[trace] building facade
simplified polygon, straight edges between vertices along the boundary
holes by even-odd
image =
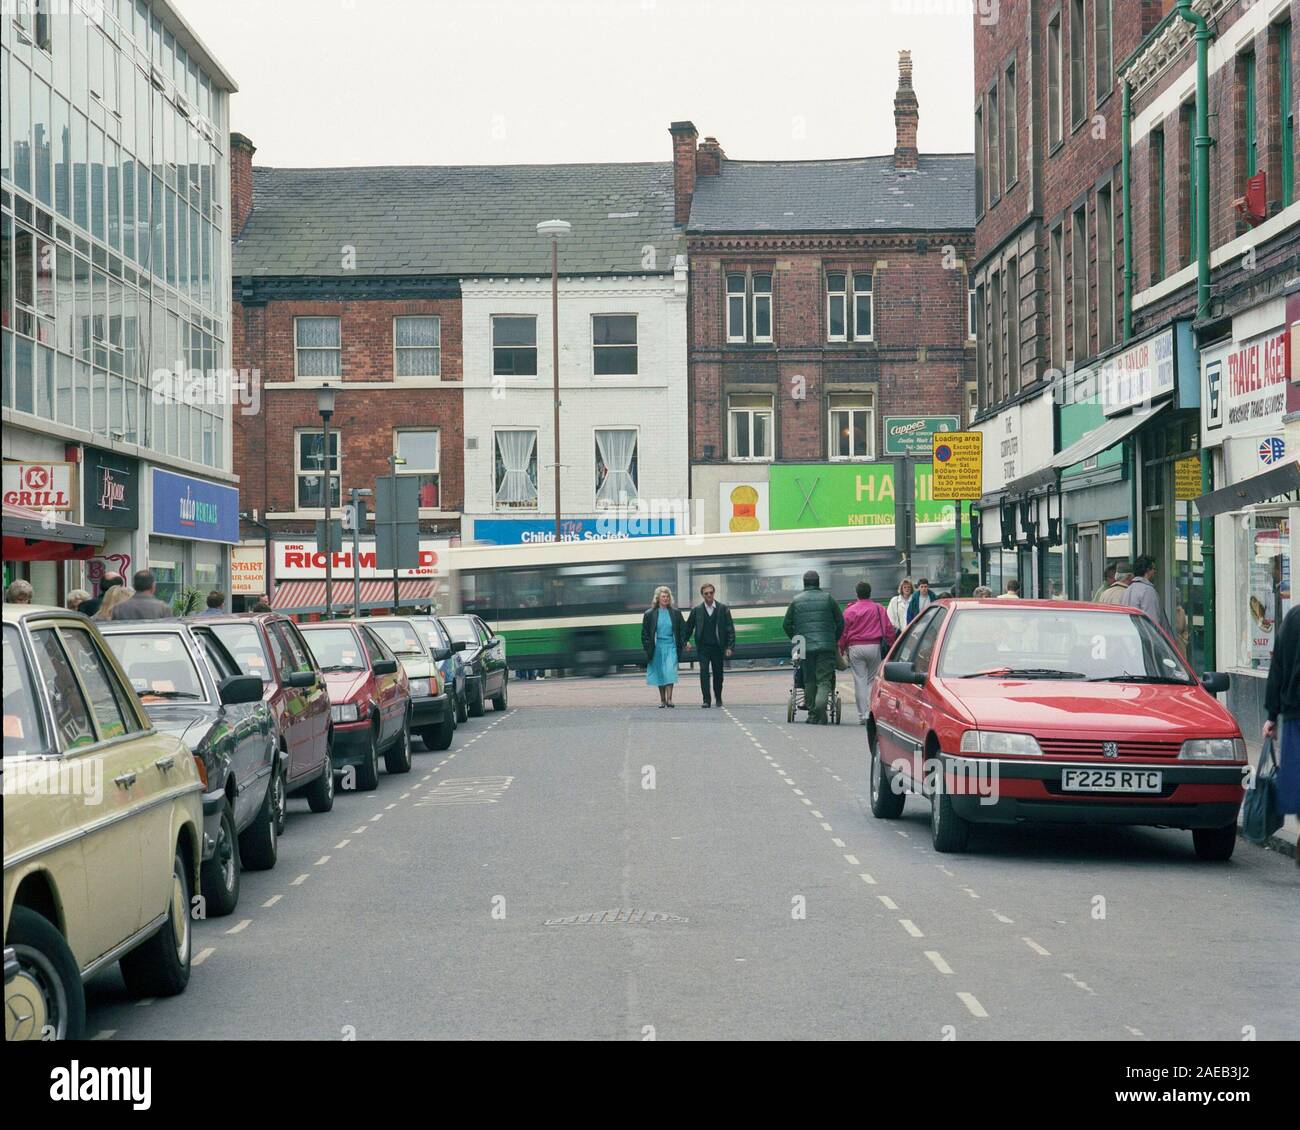
[[[32,581],[38,601],[61,603],[71,588],[91,587],[104,571],[152,568],[167,599],[188,586],[226,590],[239,505],[232,465],[231,425],[228,105],[235,83],[166,0],[97,0],[92,4],[42,2],[6,7],[0,26],[0,123],[0,367],[3,371],[5,583],[20,576]]]
[[[678,218],[686,230],[691,280],[691,379],[690,452],[692,487],[705,532],[891,523],[899,527],[899,547],[911,557],[928,540],[913,525],[942,526],[943,510],[928,497],[932,434],[965,426],[972,414],[975,368],[969,272],[974,246],[972,155],[917,154],[918,101],[912,86],[910,54],[902,52],[895,104],[897,148],[885,156],[833,161],[746,161],[729,159],[713,137],[700,142],[690,121],[672,125]],[[928,567],[921,556],[913,568],[954,571],[951,547]]]

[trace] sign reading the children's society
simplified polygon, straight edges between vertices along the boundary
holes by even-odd
[[[933,499],[950,501],[979,499],[983,495],[982,482],[983,459],[982,432],[937,432],[933,438]]]

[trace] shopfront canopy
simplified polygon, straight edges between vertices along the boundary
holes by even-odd
[[[326,581],[291,581],[278,584],[270,602],[274,609],[288,613],[316,613],[326,611]],[[391,579],[369,579],[360,581],[361,609],[391,608],[393,603],[393,583]],[[429,578],[399,580],[398,604],[405,607],[427,605],[433,602],[434,580]],[[354,590],[352,580],[335,580],[333,584],[333,608],[336,613],[349,611],[353,608]]]
[[[1287,495],[1300,489],[1300,461],[1293,459],[1283,464],[1231,485],[1204,495],[1195,500],[1201,517],[1205,519]]]
[[[1,522],[3,535],[3,559],[7,561],[50,561],[88,559],[94,556],[97,548],[105,542],[106,534],[105,529],[66,522],[52,513],[47,514],[21,507],[4,504]]]

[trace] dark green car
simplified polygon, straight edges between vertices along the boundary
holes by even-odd
[[[446,692],[440,668],[429,647],[422,627],[408,618],[383,616],[366,619],[366,625],[396,656],[408,676],[411,702],[411,729],[419,734],[429,749],[444,750],[451,746],[456,727],[456,715],[451,696]]]

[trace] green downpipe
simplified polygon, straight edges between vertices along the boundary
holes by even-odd
[[[1211,300],[1210,272],[1209,171],[1209,151],[1212,143],[1208,128],[1208,50],[1212,35],[1205,17],[1191,8],[1191,0],[1177,0],[1177,14],[1193,25],[1196,48],[1196,119],[1195,158],[1197,258],[1198,262],[1197,303],[1197,319],[1209,317]],[[1214,519],[1201,522],[1201,548],[1203,564],[1203,670],[1213,670],[1217,662]],[[1201,458],[1202,494],[1208,494],[1215,488],[1211,451],[1202,447]]]
[[[1131,190],[1131,86],[1126,77],[1122,83],[1122,186],[1123,208],[1123,237],[1124,251],[1123,276],[1122,341],[1127,344],[1132,338],[1133,284],[1134,279],[1132,245]]]

